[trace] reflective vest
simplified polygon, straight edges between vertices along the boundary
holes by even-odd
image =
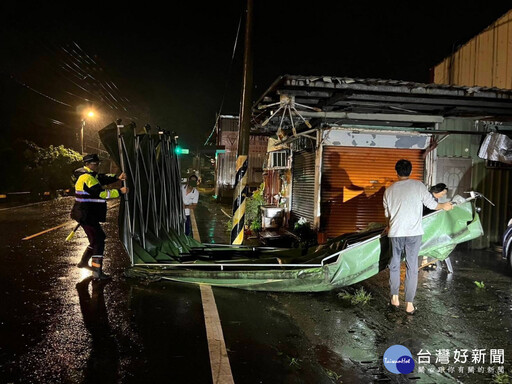
[[[117,189],[105,189],[103,185],[112,184],[118,180],[117,176],[112,174],[99,174],[86,167],[76,169],[74,173],[77,178],[75,186],[75,202],[70,217],[79,222],[87,224],[92,224],[106,221],[107,204],[106,203],[108,199],[118,198],[121,192]]]

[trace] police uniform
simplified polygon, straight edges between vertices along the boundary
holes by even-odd
[[[120,197],[120,191],[117,189],[106,190],[103,186],[117,182],[118,178],[115,174],[99,174],[85,166],[76,170],[75,169],[74,174],[77,179],[75,186],[75,202],[71,212],[71,218],[77,221],[84,230],[88,237],[89,243],[77,267],[82,268],[88,268],[92,269],[94,279],[109,278],[102,271],[103,258],[105,243],[105,234],[100,223],[106,221],[107,205],[107,200]],[[99,162],[98,154],[90,154],[83,157],[85,164],[92,162]],[[92,267],[89,267],[88,262],[92,258]]]

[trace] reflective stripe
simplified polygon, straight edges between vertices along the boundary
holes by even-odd
[[[76,201],[79,202],[87,202],[102,203],[106,203],[106,200],[100,199],[94,199],[80,198],[76,198]]]
[[[101,268],[102,264],[103,255],[93,255],[92,257],[91,266],[94,268]]]
[[[75,194],[78,195],[89,195],[89,193],[85,191],[75,191]]]
[[[89,173],[85,173],[85,174],[80,175],[75,185],[75,190],[78,191],[83,191],[84,189],[84,185],[88,187],[89,188],[93,187],[95,185],[99,184],[99,181],[93,175]]]
[[[119,193],[117,189],[105,189],[99,194],[100,198],[109,199],[119,198]]]

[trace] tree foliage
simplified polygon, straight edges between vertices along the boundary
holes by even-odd
[[[2,185],[2,192],[22,191],[41,192],[68,188],[73,185],[72,178],[73,170],[82,165],[82,156],[77,152],[63,146],[50,146],[46,148],[41,147],[30,141],[24,140],[15,142],[13,147],[5,148],[0,149],[0,171],[6,181],[5,185]]]

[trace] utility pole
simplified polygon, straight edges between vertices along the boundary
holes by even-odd
[[[250,128],[252,109],[253,66],[252,59],[252,49],[251,45],[252,25],[253,0],[247,0],[245,40],[243,71],[243,82],[241,100],[238,145],[233,207],[233,227],[231,233],[231,244],[242,244],[244,237],[244,231],[247,188],[247,178]]]

